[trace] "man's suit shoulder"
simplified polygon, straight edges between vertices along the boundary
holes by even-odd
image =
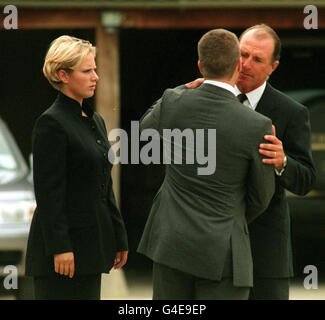
[[[299,111],[302,112],[307,110],[307,107],[296,101],[284,93],[275,88],[268,84],[268,85],[266,89],[266,98],[268,99],[272,99],[274,105],[281,107],[281,109],[286,108],[286,109],[289,113],[290,111],[295,112]]]
[[[211,96],[218,97],[218,94],[205,91],[197,89],[188,89],[184,84],[175,88],[170,88],[165,90],[161,100],[166,101],[174,103],[181,100],[188,103],[193,101],[192,98],[199,96],[204,97]],[[257,122],[261,123],[270,122],[271,120],[266,116],[256,112],[249,108],[245,107],[236,99],[228,98],[230,99],[225,99],[225,95],[221,95],[223,96],[222,103],[226,105],[227,109],[231,109],[235,119],[236,115],[242,117],[242,122],[250,122],[252,123]]]
[[[229,102],[233,114],[237,113],[240,117],[242,123],[244,123],[248,125],[248,127],[256,127],[258,123],[259,125],[257,126],[262,126],[264,125],[272,122],[270,118],[262,114],[255,111],[250,108],[245,106],[240,102],[235,100],[234,102]]]
[[[271,132],[272,120],[266,116],[263,115],[247,107],[244,107],[244,110],[241,110],[241,118],[242,126],[245,126],[246,128],[245,130],[247,134],[260,134],[261,132],[268,133],[264,130],[271,130],[267,132],[271,135]]]
[[[190,93],[191,89],[186,89],[188,88],[184,85],[182,85],[175,88],[169,88],[165,90],[162,97],[163,99],[168,98],[175,98],[182,96],[182,95]]]
[[[240,111],[243,115],[243,117],[245,116],[248,122],[249,121],[253,122],[255,121],[268,122],[272,120],[266,116],[255,111],[248,107],[244,106],[244,109],[241,103],[240,104]],[[244,119],[243,120],[244,122]]]

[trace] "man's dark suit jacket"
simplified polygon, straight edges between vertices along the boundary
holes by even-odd
[[[270,118],[276,128],[276,136],[282,141],[284,150],[287,157],[287,166],[281,177],[276,176],[276,184],[275,193],[267,210],[252,223],[249,226],[254,266],[254,276],[260,277],[275,278],[291,277],[293,273],[291,240],[290,225],[290,215],[285,192],[285,188],[296,195],[304,195],[310,191],[315,181],[315,171],[311,154],[310,135],[310,126],[308,109],[290,98],[274,88],[269,84],[267,84],[264,92],[256,108],[256,111]]]
[[[54,274],[54,254],[72,251],[75,257],[75,275],[85,274],[108,273],[114,262],[115,256],[117,251],[127,250],[127,237],[122,217],[117,209],[112,187],[111,172],[112,165],[108,160],[108,151],[110,147],[107,137],[105,124],[102,118],[88,106],[83,105],[88,117],[82,117],[80,103],[60,93],[52,106],[39,117],[33,131],[33,165],[34,183],[37,206],[33,218],[28,241],[26,261],[26,274],[34,276]]]
[[[216,149],[216,171],[210,175],[197,175],[197,168],[201,166],[195,160],[194,164],[185,164],[184,157],[181,164],[167,164],[165,179],[156,196],[138,248],[139,252],[149,257],[154,261],[200,278],[215,280],[221,280],[227,254],[232,253],[234,286],[252,287],[252,260],[245,212],[251,220],[266,209],[274,192],[274,169],[262,163],[258,148],[263,139],[264,134],[271,133],[271,120],[244,107],[230,91],[205,83],[200,87],[192,90],[181,87],[166,90],[162,98],[142,117],[141,130],[154,127],[163,137],[165,129],[216,129],[216,143],[212,147]],[[206,154],[208,141],[204,140]]]

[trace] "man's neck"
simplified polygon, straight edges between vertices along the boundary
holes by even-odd
[[[219,79],[215,78],[203,78],[206,80],[214,81],[223,82],[228,84],[232,86],[233,87],[235,86],[236,82],[234,81],[228,80],[230,79],[218,78]]]
[[[216,80],[217,79],[206,79],[205,78],[204,83],[208,83],[208,84],[212,85],[225,89],[229,91],[233,94],[236,95],[234,86],[229,83],[230,82],[220,81],[220,79]]]

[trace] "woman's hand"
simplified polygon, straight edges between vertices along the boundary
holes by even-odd
[[[126,261],[127,261],[128,251],[120,251],[118,252],[117,252],[114,263],[114,269],[118,269],[125,265]]]
[[[71,279],[74,275],[75,268],[74,261],[74,256],[73,252],[65,252],[67,253],[55,254],[54,256],[54,260],[55,272],[60,274],[62,275],[69,276]]]

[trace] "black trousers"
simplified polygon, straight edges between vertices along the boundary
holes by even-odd
[[[57,274],[52,276],[34,277],[34,281],[35,299],[38,300],[100,300],[101,284],[101,274],[89,275],[81,275],[70,278],[67,276]]]
[[[153,300],[247,300],[249,295],[249,287],[233,287],[233,278],[231,277],[224,278],[220,281],[216,281],[199,278],[194,276],[155,262],[153,263]]]
[[[289,278],[262,278],[254,277],[254,285],[250,292],[249,300],[289,300]]]

